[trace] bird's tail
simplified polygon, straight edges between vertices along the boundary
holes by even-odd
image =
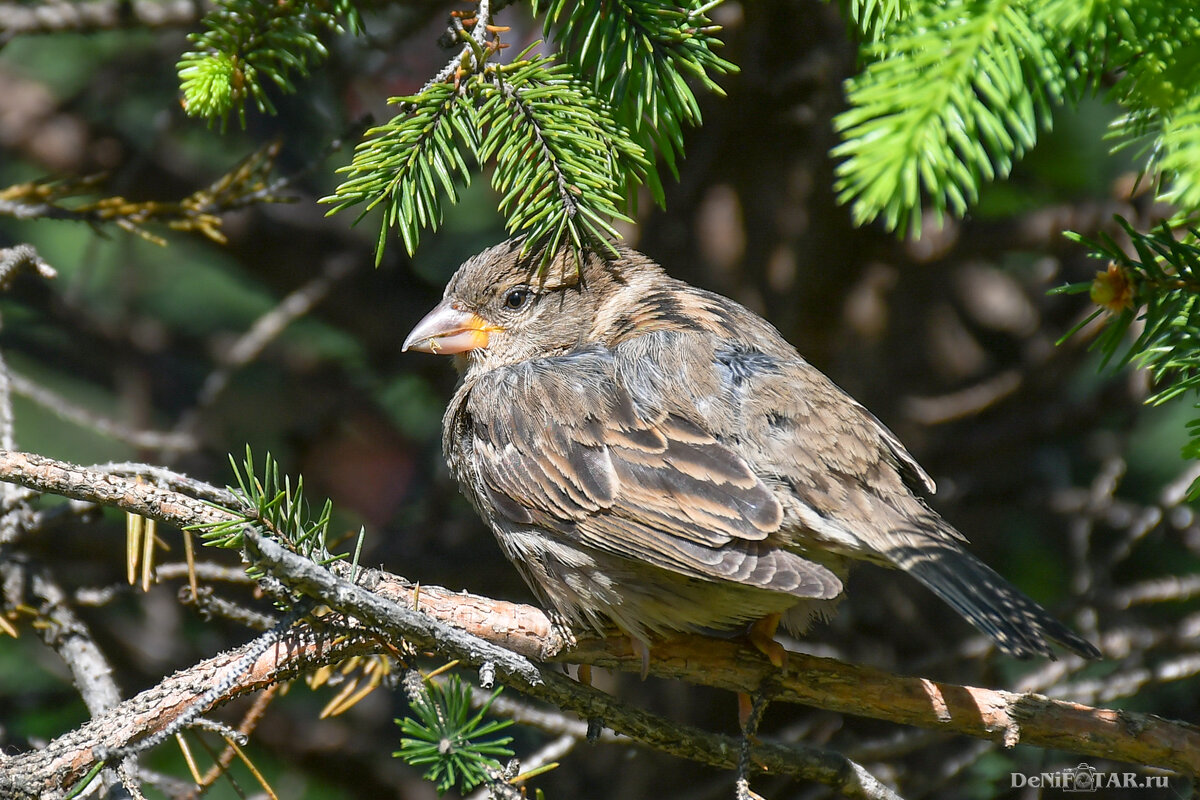
[[[884,554],[893,564],[911,575],[930,589],[976,627],[993,638],[1001,650],[1016,657],[1025,658],[1038,654],[1055,659],[1049,640],[1055,641],[1085,658],[1098,658],[1102,655],[1095,646],[1075,633],[993,570],[947,536],[933,536],[925,531],[908,538],[908,543],[887,548]]]

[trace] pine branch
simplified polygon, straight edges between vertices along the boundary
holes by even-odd
[[[481,2],[476,10],[451,12],[451,32],[463,48],[414,95],[390,100],[402,109],[388,124],[370,130],[345,171],[349,176],[325,202],[335,205],[330,214],[352,206],[385,211],[375,256],[380,260],[389,229],[397,227],[409,254],[415,252],[422,229],[438,227],[448,203],[458,202],[457,182],[469,183],[468,155],[482,167],[495,163],[492,178],[510,232],[523,234],[530,246],[550,243],[550,253],[567,241],[577,253],[587,244],[604,246],[617,235],[611,224],[633,206],[638,184],[648,182],[657,200],[663,201],[661,180],[647,154],[657,148],[672,171],[683,149],[683,127],[700,123],[699,105],[687,79],[720,93],[713,76],[735,69],[714,53],[720,44],[706,12],[714,3],[693,1],[683,9],[654,0],[627,0],[602,9],[554,0],[539,7],[547,13],[546,25],[562,42],[568,63],[522,54],[509,64],[498,63],[505,27],[493,24],[491,2]],[[339,18],[358,24],[348,0],[288,0],[281,6],[262,0],[226,0],[208,20],[210,31],[193,39],[200,46],[179,63],[189,113],[221,118],[235,108],[243,117],[246,98],[253,97],[262,110],[271,110],[264,86],[270,81],[289,92],[291,72],[302,73],[326,54],[318,34],[342,30]]]
[[[913,4],[912,0],[842,0],[841,5],[844,13],[854,24],[860,36],[867,42],[878,42],[888,28],[911,13]]]
[[[1067,236],[1090,247],[1095,257],[1108,260],[1107,268],[1097,273],[1092,282],[1064,286],[1057,293],[1087,293],[1100,308],[1062,338],[1066,338],[1107,311],[1104,327],[1092,345],[1103,353],[1103,365],[1118,369],[1132,363],[1148,370],[1158,388],[1146,402],[1158,405],[1192,392],[1200,392],[1200,244],[1200,232],[1194,228],[1178,233],[1166,224],[1149,234],[1138,232],[1120,216],[1116,219],[1130,239],[1133,255],[1105,234],[1098,240],[1088,240],[1073,234]],[[1200,418],[1189,423],[1189,438],[1181,450],[1185,458],[1200,459]],[[1141,332],[1131,343],[1126,335],[1140,322]],[[1189,490],[1193,498],[1200,497],[1200,479]]]
[[[226,240],[221,214],[259,203],[280,203],[291,201],[278,193],[286,184],[286,180],[268,180],[279,152],[279,142],[272,142],[248,156],[211,184],[177,201],[131,201],[119,196],[80,199],[98,193],[105,176],[95,175],[82,178],[35,181],[0,188],[0,216],[9,216],[19,219],[53,219],[88,223],[94,225],[112,225],[157,244],[165,244],[164,240],[146,227],[152,223],[164,225],[173,230],[199,233],[212,241],[223,244]]]
[[[1192,80],[1190,85],[1196,89],[1195,93],[1174,109],[1168,118],[1164,119],[1161,136],[1161,147],[1156,152],[1157,158],[1148,168],[1160,170],[1169,177],[1169,187],[1161,195],[1163,199],[1186,211],[1200,209],[1200,72]]]
[[[952,0],[948,3],[918,2],[905,7],[896,0],[846,0],[849,14],[869,42],[863,49],[869,65],[847,84],[851,108],[835,120],[844,141],[832,152],[843,160],[838,167],[838,191],[859,224],[880,218],[888,228],[920,234],[920,206],[927,200],[936,214],[963,214],[985,181],[1004,177],[1050,123],[1050,108],[1115,75],[1108,97],[1127,109],[1110,130],[1117,147],[1139,145],[1144,171],[1157,180],[1159,197],[1180,207],[1184,218],[1200,207],[1200,18],[1194,5],[1174,0]]]
[[[617,236],[607,218],[627,219],[620,211],[634,178],[643,176],[647,163],[638,147],[566,65],[555,65],[549,57],[514,64],[510,70],[495,74],[495,79],[480,85],[480,122],[486,130],[479,152],[480,161],[496,160],[491,184],[501,194],[500,209],[506,214],[508,231],[525,234],[528,245],[547,241],[546,255],[556,252],[565,238],[577,252],[587,244],[610,246],[608,240]]]
[[[385,216],[377,248],[377,260],[381,257],[389,228],[397,227],[410,255],[415,251],[422,228],[436,228],[442,219],[446,202],[457,202],[455,180],[470,181],[471,173],[464,156],[469,155],[480,165],[495,162],[492,184],[501,195],[500,204],[510,231],[523,233],[530,245],[550,240],[552,252],[565,239],[577,250],[587,244],[603,244],[616,235],[608,220],[619,217],[634,180],[644,175],[646,163],[641,151],[598,99],[573,74],[570,67],[543,57],[500,66],[486,63],[488,54],[480,47],[481,72],[456,77],[457,84],[433,83],[417,96],[393,99],[404,111],[386,125],[372,130],[358,147],[352,164],[342,170],[352,176],[322,202],[337,203],[332,212],[365,203],[364,214],[381,205]]]
[[[1094,344],[1104,355],[1105,363],[1119,369],[1134,361],[1150,369],[1157,379],[1173,375],[1173,387],[1156,392],[1150,402],[1159,403],[1200,386],[1200,337],[1194,338],[1188,323],[1198,311],[1193,308],[1200,292],[1200,231],[1189,229],[1180,240],[1169,226],[1165,225],[1148,234],[1138,232],[1119,216],[1116,220],[1130,238],[1133,256],[1106,234],[1093,241],[1071,233],[1067,236],[1090,247],[1094,257],[1109,261],[1108,268],[1097,273],[1093,282],[1074,284],[1055,291],[1066,294],[1088,292],[1095,303],[1102,307],[1095,313],[1110,312],[1107,326]],[[1124,337],[1136,320],[1142,322],[1142,331],[1135,341],[1125,344]]]
[[[715,54],[722,42],[713,36],[721,29],[707,18],[706,11],[714,4],[705,0],[691,0],[679,7],[652,0],[622,0],[606,3],[603,9],[569,0],[534,0],[534,11],[545,14],[544,30],[595,93],[610,106],[614,117],[631,132],[634,141],[647,153],[657,151],[677,178],[677,162],[684,152],[683,127],[701,125],[699,103],[686,79],[690,77],[708,91],[724,95],[714,76],[737,71],[735,66]],[[645,177],[658,203],[663,204],[662,183],[655,166],[651,163]]]
[[[330,197],[322,198],[322,202],[336,203],[331,214],[353,205],[366,204],[358,219],[381,204],[385,212],[376,253],[376,263],[381,259],[388,229],[398,227],[409,255],[415,252],[422,227],[436,228],[443,218],[445,201],[457,202],[456,179],[469,185],[471,173],[463,156],[464,152],[474,157],[478,147],[477,115],[469,99],[459,95],[454,86],[438,82],[417,96],[390,99],[391,103],[400,105],[403,111],[385,125],[371,129],[362,143],[358,144],[352,164],[340,170],[350,176]]]
[[[880,42],[866,48],[873,62],[847,84],[850,107],[834,121],[844,140],[832,153],[843,160],[837,167],[839,200],[851,204],[855,221],[861,224],[882,216],[886,227],[919,234],[922,197],[928,197],[939,216],[949,211],[960,216],[977,197],[981,182],[1008,175],[1014,160],[1034,145],[1039,128],[1049,126],[1051,105],[1061,102],[1067,82],[1056,44],[1021,3],[1004,0],[952,0],[946,3],[924,4],[918,12],[899,21]]]
[[[248,445],[241,465],[230,456],[237,487],[228,489],[235,501],[235,508],[228,509],[232,515],[230,519],[219,522],[202,521],[189,526],[187,530],[197,530],[208,544],[229,549],[241,549],[244,545],[244,534],[247,529],[254,529],[281,541],[294,551],[319,563],[326,564],[345,557],[331,553],[327,547],[332,506],[331,500],[326,499],[319,514],[312,515],[305,497],[303,477],[298,477],[294,483],[290,476],[281,475],[278,464],[268,452],[261,471],[256,471],[253,453]]]
[[[252,98],[261,112],[275,113],[266,89],[268,82],[284,92],[293,92],[292,74],[307,75],[310,67],[326,58],[329,53],[321,40],[322,35],[345,32],[346,27],[356,31],[362,26],[351,0],[223,0],[203,19],[207,31],[188,35],[195,49],[184,54],[177,65],[185,109],[189,115],[221,120],[223,126],[231,111],[236,111],[244,127],[246,101]]]
[[[472,686],[463,683],[459,675],[455,674],[445,683],[417,678],[410,690],[410,715],[396,721],[404,735],[401,741],[401,749],[392,754],[414,767],[427,767],[423,778],[436,783],[439,796],[457,785],[463,794],[488,780],[488,771],[501,769],[496,756],[512,757],[515,753],[506,747],[514,739],[510,736],[484,738],[513,725],[511,720],[483,720],[492,703],[502,690],[498,687],[476,712],[471,709]]]
[[[1092,2],[1090,12],[1081,19],[1089,26],[1077,28],[1078,47],[1086,51],[1093,70],[1105,69],[1119,77],[1108,95],[1128,111],[1112,124],[1109,136],[1118,142],[1114,149],[1136,146],[1144,160],[1142,171],[1157,178],[1159,198],[1178,205],[1185,216],[1200,207],[1200,18],[1194,5],[1183,5],[1173,0],[1111,0],[1107,3]]]

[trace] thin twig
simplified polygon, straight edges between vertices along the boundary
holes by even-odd
[[[11,383],[14,391],[55,414],[60,418],[138,448],[169,454],[192,451],[196,449],[197,441],[192,434],[183,432],[165,432],[137,429],[87,409],[17,373],[11,373]]]
[[[222,354],[218,368],[208,375],[198,394],[194,408],[185,415],[177,427],[180,434],[190,437],[199,417],[199,411],[209,407],[227,387],[234,373],[259,357],[268,345],[296,320],[304,316],[320,303],[339,282],[351,274],[358,266],[357,259],[337,257],[328,260],[322,272],[291,292],[266,313],[259,317],[241,337]]]

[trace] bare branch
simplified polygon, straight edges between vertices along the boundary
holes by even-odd
[[[7,289],[16,275],[25,270],[34,271],[42,277],[48,279],[57,278],[57,273],[48,263],[44,261],[33,246],[28,244],[21,244],[10,248],[0,248],[0,288]]]
[[[219,366],[208,375],[199,393],[195,406],[181,421],[178,427],[180,431],[192,431],[198,422],[200,410],[209,407],[227,387],[234,373],[258,357],[271,341],[275,340],[289,325],[308,313],[323,300],[336,285],[352,273],[358,265],[356,259],[337,257],[328,261],[320,273],[292,292],[255,321],[247,331],[222,354]]]
[[[253,643],[218,655],[166,678],[156,686],[141,693],[53,741],[43,749],[15,756],[0,766],[0,796],[22,798],[52,798],[81,778],[97,760],[101,751],[113,752],[164,729],[189,709],[245,655]],[[224,696],[217,698],[206,712],[235,698],[297,676],[307,668],[323,661],[332,661],[365,649],[361,640],[341,639],[334,641],[314,637],[311,628],[301,628],[294,631],[280,644],[264,653],[242,674]]]
[[[1008,746],[1030,744],[1141,764],[1154,764],[1188,773],[1200,772],[1200,728],[1148,715],[1089,707],[1081,704],[1054,700],[1032,692],[1012,692],[957,685],[894,675],[878,669],[792,652],[785,669],[777,670],[759,653],[734,641],[687,637],[658,644],[651,650],[651,674],[735,691],[754,692],[766,681],[773,686],[772,699],[998,741]],[[521,646],[532,658],[551,622],[539,611],[529,606],[501,603],[424,585],[419,590],[421,610],[485,636],[491,628],[510,646]],[[575,648],[554,657],[558,660],[638,672],[642,665],[626,639],[581,640]],[[404,582],[385,579],[374,587],[375,593],[402,601],[416,592]]]
[[[70,607],[67,596],[48,570],[14,560],[0,565],[0,582],[5,588],[4,605],[15,606],[25,599],[10,596],[16,587],[28,586],[38,605],[41,624],[36,626],[44,642],[57,653],[69,671],[89,713],[95,718],[114,708],[120,701],[120,692],[114,680],[112,667],[96,642],[87,626]],[[101,776],[108,785],[119,779],[126,785],[136,785],[137,766],[135,759],[122,759],[117,773],[106,772]]]
[[[196,440],[192,434],[180,432],[164,432],[134,428],[85,408],[17,373],[9,373],[13,392],[23,396],[53,413],[60,418],[123,442],[140,449],[146,449],[164,453],[175,453],[196,450]]]
[[[61,2],[54,1],[34,4],[16,3],[0,3],[0,43],[19,34],[44,34],[71,31],[85,31],[106,30],[135,25],[148,28],[193,25],[208,10],[210,4],[201,0],[135,0],[129,3],[118,0],[89,0],[85,2]]]

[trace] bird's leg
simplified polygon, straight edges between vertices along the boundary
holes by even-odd
[[[766,656],[775,667],[781,669],[787,665],[787,650],[773,638],[781,619],[781,613],[774,613],[766,616],[752,624],[747,632],[747,639],[753,646]],[[738,696],[738,717],[746,742],[753,739],[758,722],[754,711],[756,704],[748,694],[739,691]],[[761,717],[761,709],[757,716]]]
[[[757,621],[749,628],[747,635],[749,642],[757,649],[765,655],[774,666],[781,669],[787,665],[787,650],[773,638],[781,619],[781,613],[772,613]]]
[[[753,698],[748,694],[744,692],[737,692],[738,716],[739,728],[745,732],[751,719],[753,711]]]
[[[751,763],[750,747],[759,741],[756,735],[757,730],[768,702],[767,694],[760,690],[753,699],[745,693],[738,693],[739,711],[739,721],[742,732],[740,752],[737,769],[736,790],[736,800],[761,800],[760,796],[749,788],[749,778]]]
[[[630,636],[631,647],[635,655],[640,656],[641,664],[640,677],[644,682],[648,676],[650,653],[650,649],[648,643],[634,636]]]

